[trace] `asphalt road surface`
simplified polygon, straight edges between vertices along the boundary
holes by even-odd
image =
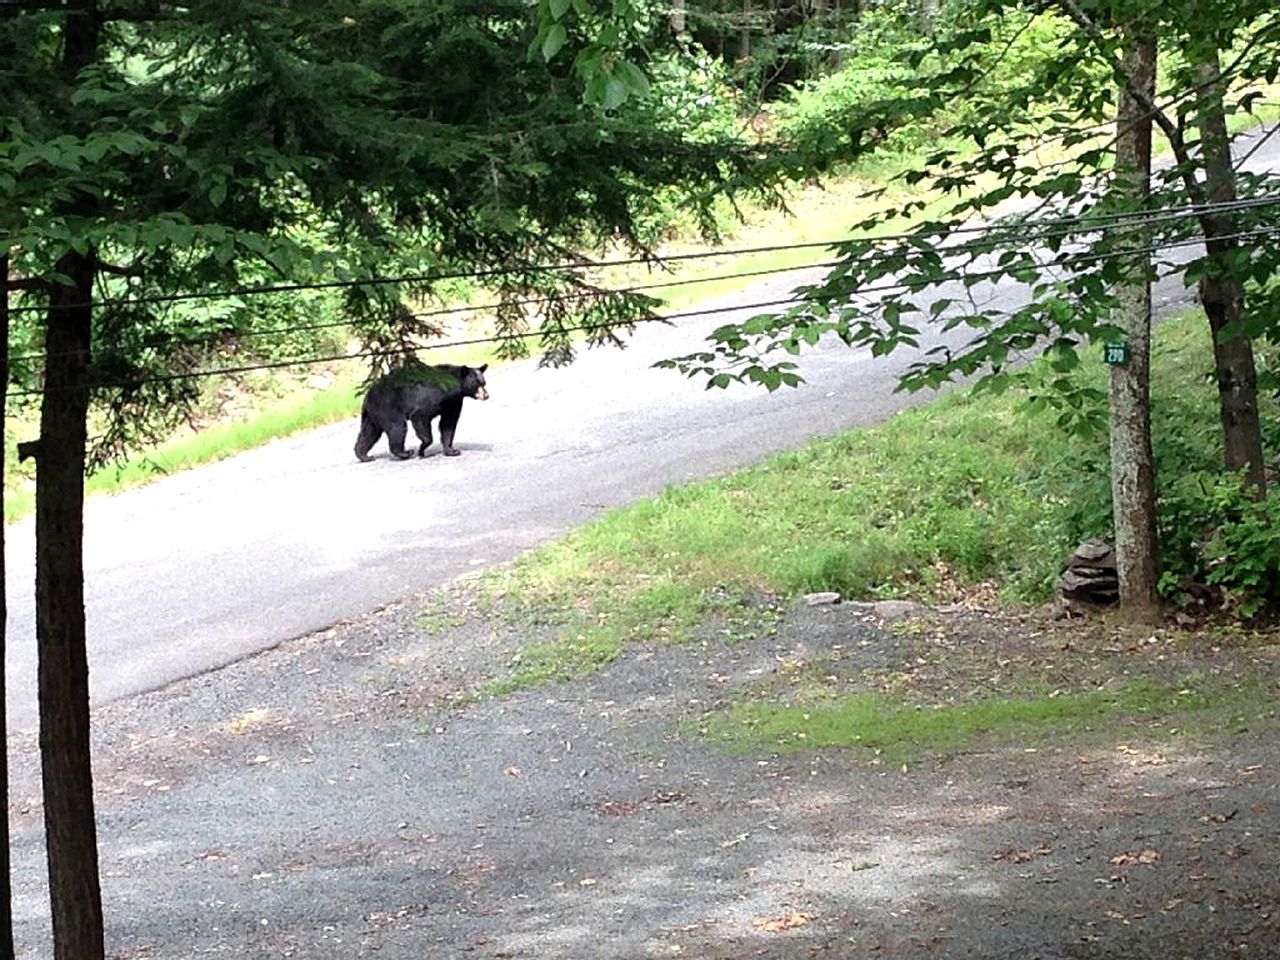
[[[753,386],[710,391],[672,371],[652,369],[654,361],[699,349],[708,330],[736,317],[729,313],[641,330],[626,349],[586,351],[572,367],[541,371],[529,362],[490,370],[491,400],[465,403],[456,439],[463,456],[445,459],[436,445],[425,460],[391,461],[381,440],[373,464],[355,461],[356,419],[307,433],[113,497],[93,498],[86,508],[86,592],[92,697],[98,704],[194,675],[409,595],[480,566],[504,561],[612,508],[690,480],[737,468],[819,436],[882,420],[917,398],[894,393],[897,374],[915,357],[910,352],[873,360],[868,351],[823,344],[799,358],[806,385],[769,394]],[[14,730],[34,725],[33,528],[28,520],[7,530],[9,718]],[[787,273],[734,298],[749,305],[782,297],[802,278]],[[1162,313],[1191,302],[1179,280],[1170,277],[1157,289],[1156,306]],[[1018,288],[976,288],[969,295],[1009,305],[1026,295]],[[1277,154],[1274,138],[1250,163],[1271,166]]]

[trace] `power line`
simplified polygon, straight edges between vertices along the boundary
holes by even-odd
[[[229,289],[102,299],[86,303],[60,305],[61,309],[130,306],[258,296],[267,294],[403,284],[420,284],[457,279],[478,280],[517,273],[549,273],[622,266],[662,264],[812,249],[833,249],[852,243],[884,244],[920,239],[915,232],[903,232],[877,237],[836,239],[653,256],[622,258],[612,260],[564,262],[506,267],[370,277],[361,279],[272,284]],[[1049,239],[1068,236],[1078,228],[1094,225],[1096,229],[1116,229],[1130,221],[1142,225],[1214,214],[1223,214],[1280,205],[1280,195],[1239,199],[1234,201],[1187,205],[1154,211],[1118,211],[1114,213],[1092,213],[1053,218],[1031,227],[1042,232],[1030,234],[1029,239]],[[988,221],[979,224],[947,228],[946,235],[995,234],[1009,226],[1002,221]],[[49,307],[38,305],[20,305],[11,308],[11,313],[48,311]],[[683,283],[711,282],[695,279],[649,285],[653,287],[673,286]]]
[[[1097,231],[1146,227],[1209,214],[1241,212],[1280,204],[1280,197],[1266,196],[1209,204],[1194,204],[1148,211],[1131,211],[1053,219],[1042,224],[1032,224],[1032,232],[1020,234],[1019,240],[1032,242],[1069,238],[1077,233],[1080,225],[1095,225]],[[633,285],[608,291],[576,290],[558,294],[501,302],[451,307],[413,313],[412,318],[420,320],[466,313],[483,313],[505,306],[533,306],[587,299],[602,295],[617,295],[816,269],[828,269],[839,265],[843,260],[829,260],[811,263]],[[348,326],[348,320],[278,327],[266,330],[233,331],[237,339],[282,336]],[[981,236],[1018,229],[1017,223],[999,222],[980,226],[955,228],[947,234],[977,233]],[[974,256],[992,250],[982,250],[980,238],[976,243],[969,242],[942,248],[945,252]],[[199,344],[209,338],[211,332],[173,338],[172,346]],[[53,355],[42,352],[11,357],[11,363],[45,359]],[[910,233],[861,241],[879,246],[890,240],[913,238]],[[874,258],[888,258],[895,252],[881,249],[865,255]],[[781,246],[776,249],[808,249],[815,243]],[[1076,228],[1065,228],[1068,223],[1078,224]],[[98,301],[103,305],[113,301]]]
[[[483,304],[448,307],[412,313],[412,318],[418,320],[470,313],[485,313],[509,306],[534,306],[588,299],[602,295],[621,295],[646,291],[742,279],[836,266],[841,261],[830,260],[783,267],[777,267],[669,281],[658,281],[610,290],[576,290],[561,294],[526,298],[508,301],[495,301]],[[338,320],[309,324],[302,324],[262,330],[231,331],[237,339],[278,336],[350,326],[351,320]],[[174,346],[200,344],[216,331],[175,338],[169,343]],[[17,355],[10,362],[46,359],[53,356],[64,356],[68,353],[50,354],[42,352]]]
[[[520,273],[549,273],[598,268],[684,261],[717,257],[727,257],[815,248],[831,247],[840,241],[816,241],[807,243],[770,245],[724,251],[715,251],[582,262],[566,262],[547,264],[527,264],[519,266],[371,277],[362,279],[264,285],[224,290],[149,295],[132,298],[110,298],[84,303],[60,305],[64,309],[170,303],[207,299],[223,299],[279,293],[403,284],[424,284],[447,280],[475,280]],[[35,312],[48,310],[45,306],[25,305],[11,308],[11,312]]]
[[[128,381],[93,383],[89,389],[112,389],[187,379],[195,379],[387,356],[396,356],[425,351],[544,337],[542,329],[406,347],[388,348],[322,356],[298,358],[151,376]],[[800,297],[690,310],[627,320],[558,328],[561,333],[592,332],[630,328],[646,322],[670,322],[694,317],[822,302],[826,298]],[[1073,266],[1194,245],[1203,242],[1199,237],[1174,242],[1118,251],[1082,255],[1067,263],[1057,263],[1058,267]],[[970,272],[956,271],[930,279],[930,287],[945,282],[995,280],[1009,273],[1004,267],[991,270]],[[1262,239],[1280,236],[1280,226],[1223,236],[1224,240]],[[863,288],[852,295],[858,296],[911,288],[915,283],[897,281]],[[52,391],[34,390],[10,391],[9,397],[37,396]]]

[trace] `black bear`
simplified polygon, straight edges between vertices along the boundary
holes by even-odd
[[[398,459],[409,459],[413,453],[406,451],[407,421],[411,422],[420,441],[418,456],[422,457],[432,442],[431,420],[438,415],[443,452],[447,457],[460,455],[453,442],[464,397],[486,400],[488,396],[484,374],[488,364],[476,368],[454,365],[430,366],[414,360],[374,381],[362,403],[360,432],[354,448],[357,458],[363,462],[370,461],[369,451],[385,431],[392,456]]]

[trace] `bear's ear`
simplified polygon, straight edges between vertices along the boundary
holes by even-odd
[[[487,370],[488,364],[486,363],[478,368],[478,372],[482,374]]]

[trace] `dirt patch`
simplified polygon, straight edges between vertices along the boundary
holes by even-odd
[[[1117,722],[1036,742],[978,740],[957,752],[890,765],[861,750],[727,751],[699,735],[705,719],[738,702],[787,696],[806,683],[891,694],[918,703],[961,703],[997,693],[1066,690],[1126,677],[1168,681],[1192,675],[1276,690],[1275,647],[1267,641],[1142,634],[964,610],[942,613],[841,606],[792,606],[766,635],[728,641],[711,629],[694,645],[630,645],[620,660],[586,679],[473,702],[461,696],[504,671],[516,647],[547,634],[462,605],[449,616],[439,595],[426,622],[416,604],[388,610],[155,693],[106,706],[94,717],[103,881],[110,951],[117,957],[452,957],[507,958],[985,957],[1099,958],[1268,956],[1280,939],[1276,720],[1264,701],[1217,727],[1184,731],[1162,722]],[[20,957],[49,957],[33,743],[15,741],[16,880]]]

